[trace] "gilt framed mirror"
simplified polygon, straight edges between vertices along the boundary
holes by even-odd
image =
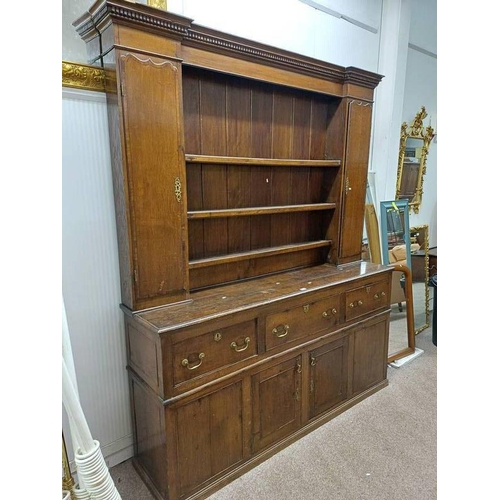
[[[432,298],[433,289],[429,285],[430,272],[429,265],[429,226],[425,223],[424,225],[414,226],[410,228],[411,254],[412,273],[414,308],[414,328],[416,335],[430,326],[430,306]]]
[[[407,200],[410,212],[418,213],[421,205],[423,192],[423,183],[426,170],[426,163],[430,144],[434,136],[434,129],[430,126],[424,127],[424,120],[427,116],[426,108],[423,105],[421,109],[417,114],[409,127],[405,121],[401,127],[400,143],[396,187],[396,200]]]

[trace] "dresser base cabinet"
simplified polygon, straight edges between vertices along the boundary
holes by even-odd
[[[136,447],[136,465],[158,498],[162,500],[203,498],[263,460],[386,385],[390,285],[392,272],[383,266],[356,262],[342,269],[330,265],[284,273],[194,294],[191,303],[126,314],[132,401]],[[215,304],[225,302],[214,317]],[[271,337],[281,342],[269,343]]]

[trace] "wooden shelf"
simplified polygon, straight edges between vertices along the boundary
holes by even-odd
[[[242,165],[251,166],[283,166],[288,167],[292,166],[301,167],[339,167],[341,163],[340,159],[319,160],[297,159],[284,159],[243,157],[223,156],[186,154],[185,159],[187,163],[220,164]]]
[[[332,210],[336,208],[336,203],[319,203],[317,204],[304,204],[262,207],[237,208],[231,209],[210,210],[194,211],[187,211],[187,219],[203,219],[228,217],[249,216],[264,215],[280,213],[304,212],[311,211]]]
[[[189,264],[189,269],[195,269],[217,265],[225,264],[250,259],[267,257],[271,256],[303,251],[318,248],[331,246],[331,240],[319,240],[314,242],[294,244],[287,245],[257,250],[214,257],[190,261]]]

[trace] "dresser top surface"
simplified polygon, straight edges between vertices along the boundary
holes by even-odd
[[[151,328],[161,333],[181,327],[193,325],[205,321],[218,318],[244,310],[299,296],[349,282],[383,273],[390,272],[391,268],[382,265],[362,261],[343,265],[324,264],[313,267],[280,273],[225,285],[192,293],[190,300],[180,303],[154,308],[133,313],[134,317]]]

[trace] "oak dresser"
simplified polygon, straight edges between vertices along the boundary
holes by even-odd
[[[98,1],[73,24],[88,46],[89,63],[105,69],[123,310],[125,317],[129,380],[135,447],[135,465],[157,498],[168,500],[204,498],[284,447],[387,385],[388,328],[391,268],[361,261],[362,232],[374,91],[382,76],[352,67],[342,67],[196,25],[191,19],[125,0]]]

